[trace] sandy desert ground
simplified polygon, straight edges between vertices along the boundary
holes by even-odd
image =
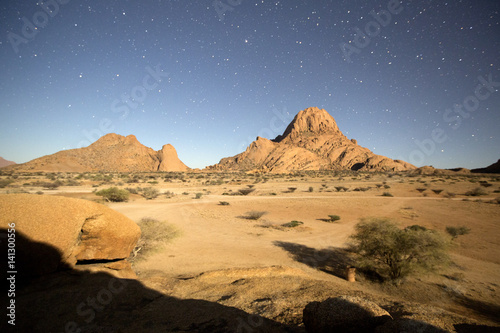
[[[307,302],[344,294],[361,294],[382,304],[395,304],[399,301],[427,304],[495,326],[500,325],[500,204],[500,177],[487,175],[420,175],[371,173],[326,173],[310,172],[291,175],[210,174],[196,173],[174,176],[164,173],[139,174],[137,183],[122,182],[127,176],[114,175],[112,179],[80,177],[76,186],[61,186],[53,191],[32,185],[47,175],[19,176],[14,183],[0,190],[3,193],[23,190],[31,192],[43,191],[45,195],[61,195],[100,201],[93,191],[114,186],[122,188],[155,187],[161,194],[155,199],[147,200],[138,194],[132,194],[128,202],[104,203],[137,222],[144,218],[152,218],[177,230],[179,234],[147,256],[140,253],[133,259],[133,266],[140,280],[149,287],[176,297],[209,300],[288,323],[300,322],[302,309]],[[416,224],[443,232],[447,226],[468,226],[470,233],[453,239],[451,250],[452,263],[435,274],[427,274],[411,277],[399,285],[376,282],[358,273],[356,283],[348,283],[343,276],[345,266],[353,264],[346,249],[355,226],[363,217],[386,217],[394,219],[403,227]],[[267,213],[257,220],[247,219],[249,211],[263,211]],[[465,193],[479,187],[486,191],[485,195],[468,197]],[[250,186],[256,190],[248,195],[230,195]],[[299,227],[288,228],[281,225],[294,220],[304,222]],[[58,174],[58,180],[76,178],[77,174]],[[328,215],[340,215],[340,220],[334,223],[326,222]],[[347,187],[349,191],[336,191],[339,186]],[[383,196],[384,191],[393,196]],[[221,205],[221,200],[230,204]],[[203,194],[196,200],[197,193]]]

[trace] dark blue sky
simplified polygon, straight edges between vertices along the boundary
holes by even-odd
[[[165,143],[173,144],[182,160],[190,167],[203,167],[240,152],[258,135],[269,138],[280,134],[298,111],[311,106],[323,107],[334,117],[343,133],[378,154],[405,160],[411,163],[439,167],[481,167],[495,162],[500,156],[500,1],[486,0],[450,1],[337,1],[315,0],[259,1],[243,0],[203,1],[100,1],[53,0],[43,3],[32,1],[3,1],[1,5],[0,74],[0,156],[20,163],[61,150],[86,146],[108,132],[136,135],[140,142],[157,150]]]

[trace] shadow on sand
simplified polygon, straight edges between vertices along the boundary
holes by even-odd
[[[353,261],[348,252],[344,249],[331,247],[327,249],[322,249],[320,250],[299,244],[281,241],[275,241],[273,244],[283,249],[289,253],[295,261],[305,264],[309,266],[323,271],[341,278],[346,278],[346,268],[353,265]]]
[[[15,289],[15,296],[8,299],[2,296],[2,317],[0,325],[0,332],[169,332],[303,332],[303,329],[290,327],[238,309],[207,301],[192,299],[178,299],[145,287],[139,280],[118,278],[103,272],[93,273],[85,270],[73,269],[61,263],[61,253],[55,248],[46,244],[32,241],[20,233],[16,233],[15,252],[15,268],[17,272],[14,284],[6,283],[7,263],[2,259],[2,290]],[[12,310],[6,309],[11,300],[15,300],[15,326],[8,323],[9,318],[5,315]],[[0,229],[0,246],[3,254],[7,252],[7,233],[5,229]]]

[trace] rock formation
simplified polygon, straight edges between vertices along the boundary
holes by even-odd
[[[54,272],[63,267],[69,268],[74,267],[77,263],[108,262],[113,262],[115,267],[127,267],[115,262],[128,258],[140,236],[140,229],[135,222],[105,206],[85,200],[54,196],[41,196],[29,194],[9,194],[0,196],[0,229],[7,230],[14,227],[18,238],[22,237],[27,240],[23,246],[18,246],[16,252],[17,262],[24,267],[18,267],[19,272],[27,276],[38,276]],[[55,249],[59,252],[46,253],[40,250],[48,246]],[[15,226],[8,225],[15,222]]]
[[[160,151],[156,151],[141,144],[133,134],[126,137],[112,133],[104,136],[89,146],[83,148],[61,151],[54,154],[38,158],[29,162],[9,167],[7,168],[19,171],[71,172],[85,172],[108,171],[118,172],[165,171],[186,171],[190,169],[183,163],[179,160],[175,148],[171,145],[164,145]]]
[[[312,302],[307,305],[303,312],[303,319],[307,332],[313,333],[342,332],[373,332],[377,326],[379,326],[392,319],[389,313],[374,303],[363,298],[352,296],[342,296],[334,298],[330,298],[322,302]]]
[[[497,162],[490,165],[488,167],[475,169],[471,170],[474,173],[493,173],[500,174],[500,158]]]
[[[368,149],[358,145],[355,139],[350,140],[342,134],[333,117],[325,110],[312,107],[299,112],[288,126],[283,134],[271,140],[259,137],[249,145],[246,151],[235,156],[222,159],[218,164],[207,168],[209,170],[225,170],[246,171],[255,170],[275,172],[284,172],[296,170],[349,170],[372,171],[402,171],[414,169],[414,166],[403,161],[395,160],[375,154]]]
[[[11,165],[15,165],[16,163],[12,161],[7,160],[1,157],[0,158],[0,168],[1,168]]]

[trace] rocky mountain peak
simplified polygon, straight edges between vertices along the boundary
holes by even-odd
[[[326,134],[343,136],[339,129],[335,120],[326,110],[315,107],[311,107],[299,112],[288,126],[283,134],[272,141],[277,142],[293,142],[303,136],[318,135]]]

